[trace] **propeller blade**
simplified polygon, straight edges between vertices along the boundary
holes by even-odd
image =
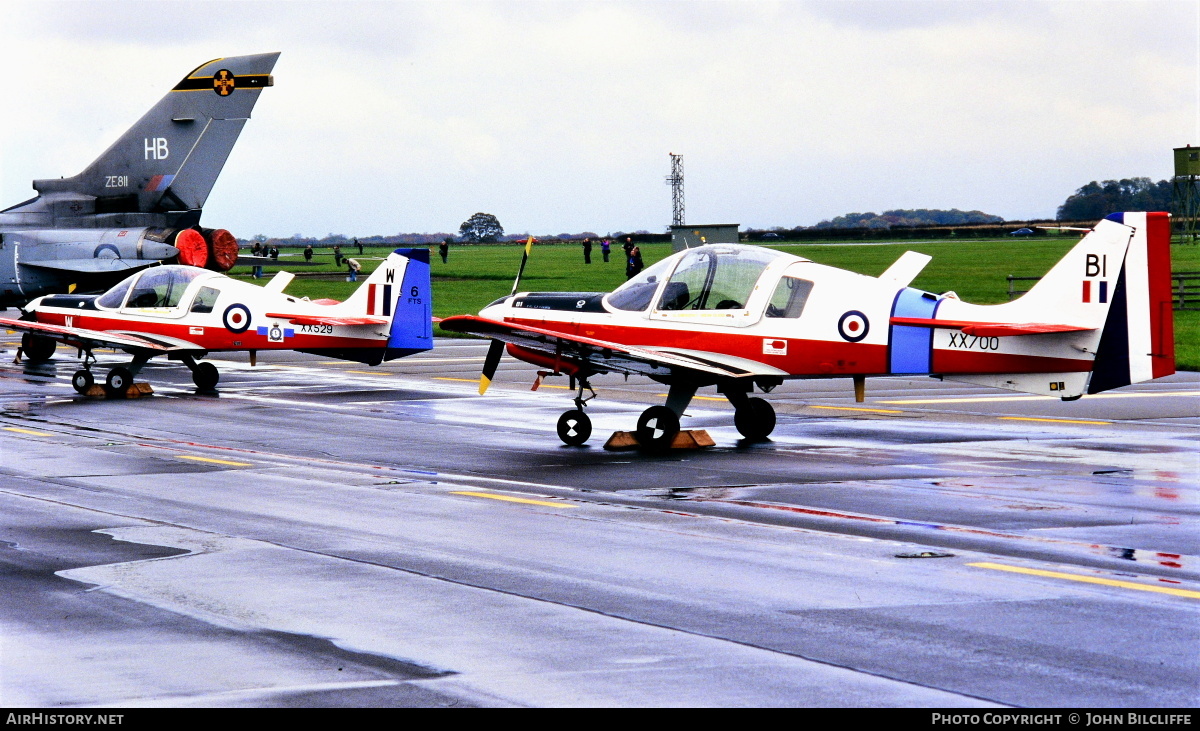
[[[504,351],[505,343],[499,340],[492,340],[482,370],[479,388],[479,394],[483,395],[489,387],[497,369],[499,362]]]
[[[534,242],[534,238],[531,234],[528,239],[525,246],[522,258],[517,275],[514,281],[513,287],[510,296],[515,295],[517,292],[520,280],[527,262],[531,253],[532,246]]]

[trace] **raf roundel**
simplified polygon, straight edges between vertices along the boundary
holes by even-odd
[[[849,342],[858,342],[864,339],[867,335],[869,331],[869,321],[863,312],[851,310],[842,315],[838,322],[838,331],[842,338]]]
[[[244,332],[249,328],[251,320],[251,315],[248,307],[239,303],[235,303],[228,306],[225,311],[223,317],[223,322],[226,329],[235,334]]]

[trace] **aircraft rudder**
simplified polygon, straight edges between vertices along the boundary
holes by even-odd
[[[432,299],[429,249],[424,248],[395,249],[393,255],[403,256],[407,261],[400,289],[396,298],[389,338],[385,355],[385,361],[433,348],[432,321]]]
[[[1171,293],[1170,234],[1169,214],[1161,212],[1126,212],[1110,215],[1108,219],[1130,226],[1134,232],[1113,293],[1113,300],[1104,325],[1087,393],[1096,393],[1169,375],[1175,372],[1173,306]]]

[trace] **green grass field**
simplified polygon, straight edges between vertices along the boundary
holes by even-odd
[[[880,274],[906,250],[914,250],[934,257],[912,286],[937,293],[953,290],[966,302],[992,304],[1008,301],[1007,276],[1041,276],[1079,240],[1070,235],[1028,240],[975,240],[867,245],[782,244],[771,247],[819,262],[873,276]],[[434,313],[437,317],[476,312],[494,300],[509,293],[522,255],[522,245],[452,246],[446,265],[433,252],[432,261]],[[623,253],[616,247],[608,264],[602,262],[598,246],[594,249],[591,265],[584,264],[580,245],[535,245],[520,286],[523,291],[610,291],[625,281]],[[318,267],[289,267],[286,257],[279,266],[265,267],[267,277],[282,268],[301,275],[286,290],[295,296],[346,298],[392,249],[368,247],[362,256],[354,256],[364,267],[359,283],[345,282],[345,268],[335,270],[331,252],[317,252]],[[1183,370],[1200,370],[1200,311],[1176,311],[1175,316],[1177,367]],[[1200,245],[1173,245],[1172,250],[1172,271],[1200,271]],[[642,254],[647,266],[671,254],[669,243],[642,245]],[[248,267],[236,267],[230,275],[248,279]],[[436,336],[452,335],[436,329]]]

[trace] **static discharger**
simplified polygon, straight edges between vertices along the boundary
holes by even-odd
[[[669,448],[674,449],[697,449],[715,446],[715,442],[706,430],[680,430],[676,435]],[[634,433],[623,431],[615,431],[603,446],[604,450],[617,451],[637,449],[641,447]]]

